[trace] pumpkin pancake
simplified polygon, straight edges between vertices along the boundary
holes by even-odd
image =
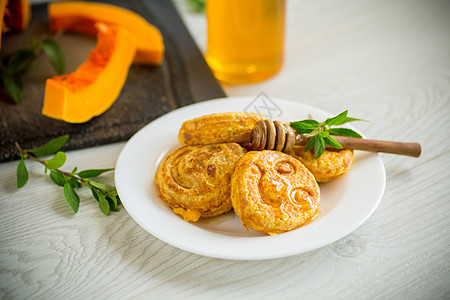
[[[321,157],[315,159],[313,150],[304,152],[305,147],[301,146],[294,146],[293,150],[289,154],[296,158],[304,164],[306,168],[312,172],[317,182],[326,182],[335,179],[339,177],[348,171],[353,161],[353,150],[344,149],[342,150],[325,150]]]
[[[320,202],[320,192],[319,187],[312,174],[300,161],[287,154],[281,152],[265,150],[266,151],[251,151],[245,154],[237,163],[231,181],[231,196],[233,208],[242,223],[246,227],[270,234],[277,234],[297,228],[307,223],[317,216]]]
[[[248,143],[250,140],[250,133],[257,121],[263,118],[261,115],[255,113],[233,112],[228,112],[226,113],[219,113],[207,115],[186,121],[182,125],[179,132],[178,139],[182,145],[199,145],[219,143],[228,143],[232,142],[241,143]]]
[[[230,181],[234,168],[235,164],[240,157],[245,154],[246,150],[236,143],[223,143],[208,145],[186,146],[176,150],[167,155],[161,163],[154,177],[159,193],[160,197],[168,203],[175,213],[182,215],[186,221],[196,221],[201,217],[213,217],[227,212],[231,209],[230,188]]]

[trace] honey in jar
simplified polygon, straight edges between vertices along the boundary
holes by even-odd
[[[278,72],[283,65],[285,18],[285,0],[206,0],[207,28],[207,42],[206,59],[217,79],[225,83],[249,83],[258,82],[269,78]]]

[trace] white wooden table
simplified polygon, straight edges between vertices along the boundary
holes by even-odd
[[[353,233],[330,245],[308,253],[279,259],[259,261],[231,261],[205,257],[180,250],[157,239],[140,227],[123,208],[110,216],[102,216],[87,189],[80,189],[81,209],[75,216],[62,196],[62,191],[45,176],[41,165],[29,161],[30,180],[23,189],[17,190],[15,175],[17,162],[1,163],[0,171],[0,299],[7,299],[252,299],[260,298],[273,299],[450,299],[450,183],[450,129],[450,0],[343,1],[300,1],[288,0],[286,64],[276,77],[258,84],[224,87],[229,96],[255,96],[262,91],[271,97],[291,99],[335,113],[349,109],[352,115],[372,121],[356,124],[369,138],[421,142],[423,150],[420,159],[382,154],[387,176],[385,195],[373,215]],[[81,169],[114,167],[124,143],[68,152],[67,171],[76,165]],[[186,8],[184,1],[178,0],[177,5],[199,47],[205,49],[206,33],[204,16],[192,13]]]

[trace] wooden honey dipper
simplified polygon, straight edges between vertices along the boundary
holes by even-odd
[[[266,119],[257,122],[251,132],[250,142],[253,150],[272,150],[284,152],[289,152],[295,145],[306,146],[310,139],[302,134],[297,133],[289,124],[285,124],[278,121],[274,121]],[[346,149],[388,153],[415,157],[419,157],[421,153],[421,145],[418,143],[412,143],[388,141],[367,139],[339,136],[331,136]]]

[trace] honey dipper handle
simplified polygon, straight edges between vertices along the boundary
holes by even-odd
[[[375,140],[369,139],[364,139],[348,137],[338,136],[331,136],[336,140],[345,148],[349,149],[358,150],[396,154],[410,156],[415,157],[419,157],[421,153],[421,145],[418,143],[396,142],[392,141]]]
[[[301,134],[296,133],[288,124],[284,124],[278,121],[273,121],[266,119],[257,122],[251,132],[250,137],[250,142],[253,150],[274,150],[288,153],[294,145],[299,145],[306,146],[310,139]],[[415,157],[419,157],[421,153],[421,145],[418,143],[414,143],[387,141],[338,136],[331,136],[337,141],[346,149],[388,153]]]

